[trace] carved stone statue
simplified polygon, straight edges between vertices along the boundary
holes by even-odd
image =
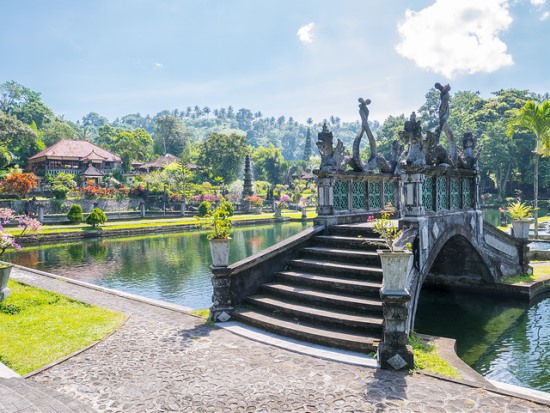
[[[333,134],[328,128],[326,123],[324,123],[322,131],[318,133],[318,139],[316,143],[321,156],[321,160],[320,171],[334,171],[343,170],[345,167],[346,160],[344,156],[344,148],[343,143],[339,138],[336,147],[333,147]]]
[[[454,167],[454,163],[448,151],[441,145],[437,143],[436,133],[427,130],[426,135],[426,140],[424,144],[424,152],[426,157],[426,161],[427,165],[436,166],[443,166]]]
[[[359,112],[361,120],[361,128],[357,134],[353,144],[352,156],[349,162],[349,164],[354,171],[361,172],[367,170],[371,171],[377,168],[384,173],[393,173],[395,168],[392,164],[387,161],[383,155],[377,152],[377,148],[376,141],[368,123],[368,119],[369,113],[368,106],[372,101],[369,99],[359,98]],[[360,158],[360,144],[363,134],[366,134],[369,140],[370,153],[370,157],[365,168]]]
[[[472,132],[466,132],[463,136],[462,142],[463,148],[463,156],[459,158],[458,167],[466,169],[471,169],[478,170],[478,161],[480,153],[480,149],[476,151],[477,138],[473,134]]]
[[[399,132],[400,137],[408,146],[408,153],[406,159],[406,166],[421,166],[426,165],[426,158],[423,150],[422,133],[421,135],[422,129],[419,121],[416,120],[416,115],[413,111],[409,120],[404,123],[404,130]]]
[[[455,165],[458,158],[458,150],[454,136],[447,123],[450,112],[449,103],[450,97],[449,93],[451,89],[449,84],[443,86],[439,83],[437,83],[433,86],[440,91],[440,101],[441,99],[439,110],[439,124],[435,131],[436,139],[436,144],[439,144],[441,134],[444,130],[449,141],[449,149],[450,157]]]

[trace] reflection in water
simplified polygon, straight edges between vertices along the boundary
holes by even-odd
[[[67,244],[45,245],[38,247],[27,248],[17,254],[6,254],[6,260],[25,266],[99,285],[195,308],[206,308],[210,306],[212,291],[210,279],[210,251],[205,232],[184,232],[144,237],[86,240]],[[307,228],[309,223],[293,222],[247,227],[236,227],[232,236],[230,262],[235,262],[261,251],[266,248]]]
[[[471,294],[427,290],[423,288],[417,314],[415,328],[417,332],[453,338],[457,339],[457,353],[461,359],[487,378],[534,389],[550,392],[550,371],[548,367],[550,360],[550,296],[530,306],[525,302]]]

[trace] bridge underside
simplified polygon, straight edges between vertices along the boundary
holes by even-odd
[[[473,247],[470,241],[460,235],[456,235],[448,240],[439,253],[428,273],[425,283],[453,286],[463,286],[495,283],[490,271],[480,255]]]

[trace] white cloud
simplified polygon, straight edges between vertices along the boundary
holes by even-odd
[[[511,25],[512,19],[508,11],[508,4],[506,0],[463,0],[459,2],[455,0],[436,0],[434,4],[417,12],[406,9],[404,22],[397,26],[401,38],[395,49],[401,55],[412,60],[420,67],[451,78],[458,74],[473,74],[479,72],[491,73],[503,67],[513,64],[512,56],[507,53],[507,45],[497,36]]]
[[[307,24],[299,28],[297,32],[297,35],[300,41],[305,44],[309,44],[313,42],[314,38],[313,31],[315,25],[312,21],[312,23]]]
[[[162,69],[164,68],[164,64],[160,63],[155,63],[153,67],[155,68],[153,69]]]
[[[550,12],[548,11],[546,11],[541,15],[540,20],[543,21],[547,20],[550,16]]]
[[[530,3],[535,6],[544,6],[542,5],[546,4],[546,0],[530,0]]]

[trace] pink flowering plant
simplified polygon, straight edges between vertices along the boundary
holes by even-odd
[[[386,247],[392,252],[400,250],[409,250],[413,247],[409,242],[402,248],[397,248],[396,241],[403,235],[403,231],[396,226],[390,219],[392,211],[387,209],[380,212],[380,217],[376,218],[372,215],[368,217],[367,222],[373,223],[373,229],[375,233],[379,234],[380,238],[380,241],[369,241],[369,243],[382,247]]]
[[[12,248],[16,249],[17,251],[21,250],[21,246],[19,244],[19,239],[25,234],[34,236],[41,230],[42,225],[38,220],[26,215],[17,215],[12,209],[6,208],[0,208],[0,257],[4,254],[7,249]],[[17,227],[20,232],[16,235],[14,235],[4,227],[13,222],[17,222]]]

